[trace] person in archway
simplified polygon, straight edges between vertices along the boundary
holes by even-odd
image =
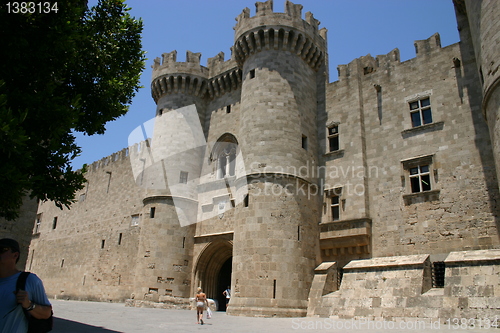
[[[231,293],[230,286],[227,286],[227,288],[223,293],[223,294],[226,298],[226,309],[227,311],[229,300],[230,302]]]
[[[205,293],[203,293],[201,287],[197,287],[197,293],[195,299],[196,303],[197,315],[197,324],[201,324],[202,325],[204,324],[203,319],[203,312],[205,308],[205,306],[208,307],[208,303],[207,298]]]

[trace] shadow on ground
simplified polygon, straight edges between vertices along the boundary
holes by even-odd
[[[121,332],[100,327],[90,325],[82,323],[54,317],[54,321],[52,333],[70,333],[68,332],[75,333],[121,333]]]

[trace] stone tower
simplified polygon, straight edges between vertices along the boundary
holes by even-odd
[[[317,178],[313,170],[317,164],[318,144],[316,124],[318,108],[318,83],[325,79],[326,30],[318,31],[318,21],[308,12],[304,21],[301,17],[302,6],[286,1],[284,13],[273,13],[273,0],[264,3],[256,2],[256,16],[250,17],[248,7],[238,16],[235,31],[234,57],[242,69],[240,135],[239,139],[245,162],[249,187],[249,211],[239,210],[234,220],[233,282],[233,295],[229,309],[230,314],[293,316],[305,316],[312,272],[316,264],[319,212],[317,201]]]
[[[131,153],[132,165],[138,168],[136,183],[147,190],[143,202],[136,275],[136,299],[146,298],[157,301],[164,296],[189,297],[191,291],[190,282],[193,240],[198,202],[196,187],[201,170],[201,162],[204,151],[205,139],[203,128],[205,109],[204,91],[206,84],[207,68],[200,66],[200,54],[186,52],[186,62],[176,62],[177,51],[163,54],[163,61],[156,59],[153,67],[152,96],[157,104],[157,108],[151,140],[135,157]]]
[[[493,0],[478,1],[468,0],[454,0],[458,24],[460,33],[460,37],[464,44],[468,42],[474,54],[482,88],[483,98],[481,109],[487,121],[493,146],[493,152],[496,165],[497,177],[500,181],[500,86],[500,63],[499,59],[500,49],[500,36],[498,32],[500,28],[500,22],[496,17],[500,9],[500,2]]]

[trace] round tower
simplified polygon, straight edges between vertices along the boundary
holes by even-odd
[[[182,297],[187,301],[190,296],[190,285],[194,236],[198,201],[196,189],[200,175],[203,156],[206,142],[203,130],[204,122],[207,68],[200,66],[200,54],[187,51],[186,62],[176,62],[176,51],[163,54],[163,61],[155,59],[151,86],[152,96],[157,104],[156,116],[154,120],[154,130],[150,139],[140,147],[140,151],[131,154],[131,160],[135,153],[135,169],[140,169],[135,181],[148,190],[143,202],[142,214],[139,218],[140,234],[138,248],[135,295],[135,299],[168,302],[170,297]]]
[[[241,112],[239,138],[249,185],[245,207],[239,210],[235,218],[232,286],[233,290],[228,312],[234,315],[292,316],[305,316],[309,291],[316,262],[316,253],[319,239],[318,224],[320,213],[318,204],[317,167],[318,145],[317,131],[318,83],[325,80],[326,30],[317,31],[319,23],[310,12],[306,14],[306,21],[301,18],[302,6],[286,1],[284,13],[274,13],[272,0],[263,3],[256,2],[256,16],[250,17],[248,7],[238,16],[235,31],[234,57],[242,69],[243,77],[241,92]]]
[[[498,55],[500,54],[500,20],[497,19],[500,14],[500,2],[495,0],[476,1],[470,0],[454,0],[461,36],[461,40],[467,40],[468,36],[464,36],[464,33],[470,33],[471,40],[474,50],[478,72],[483,94],[482,110],[488,124],[496,167],[497,178],[500,185],[500,69],[500,63]],[[469,29],[463,29],[464,22],[467,22]]]

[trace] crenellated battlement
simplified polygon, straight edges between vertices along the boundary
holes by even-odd
[[[152,67],[153,69],[151,88],[153,98],[156,102],[163,95],[175,93],[180,93],[193,94],[197,96],[202,95],[206,90],[206,80],[209,74],[209,68],[200,65],[201,53],[194,53],[190,51],[186,51],[186,62],[177,62],[177,50],[171,52],[162,54],[162,61],[160,64],[160,58],[156,58]]]
[[[142,141],[116,152],[108,156],[104,157],[99,160],[95,161],[87,166],[87,172],[95,172],[99,170],[102,170],[106,167],[113,167],[114,164],[119,162],[121,163],[125,162],[130,164],[130,157],[132,156],[135,158],[142,154],[147,154],[147,149],[150,145],[149,138],[148,140]]]
[[[386,68],[395,64],[400,64],[400,52],[398,48],[396,48],[384,55],[378,55],[374,58],[369,54],[355,59],[348,64],[340,65],[337,67],[339,80],[342,80],[348,77],[359,74],[360,75],[366,75],[375,72],[381,68]],[[416,54],[416,58],[432,55],[433,52],[437,52],[441,49],[440,36],[437,32],[427,39],[423,40],[418,40],[414,42]]]
[[[208,84],[208,93],[211,98],[218,97],[227,92],[238,89],[241,85],[242,79],[242,72],[234,59],[229,59],[228,61],[224,61],[224,53],[220,52],[217,56],[208,59],[208,67],[210,71],[210,78]]]
[[[385,68],[393,64],[400,64],[400,53],[398,48],[391,50],[387,55],[378,55],[374,58],[369,54],[355,59],[348,64],[340,65],[337,67],[339,80],[358,74],[362,75],[366,75],[375,72],[381,68]]]
[[[423,40],[418,40],[414,42],[415,50],[417,57],[425,55],[437,50],[441,49],[441,42],[439,33],[436,33],[427,39]]]
[[[153,77],[151,86],[152,92],[152,96],[156,102],[163,95],[175,93],[183,93],[203,97],[206,93],[212,98],[238,88],[241,84],[241,78],[242,74],[236,61],[232,58],[225,61],[223,51],[214,57],[208,59],[206,67],[200,65],[201,53],[186,52],[186,62],[177,62],[177,51],[163,54],[161,63],[159,58],[154,59],[153,72]]]
[[[208,83],[208,91],[210,98],[218,97],[226,93],[237,89],[241,87],[242,79],[242,70],[237,67],[233,67],[233,68],[217,76],[210,79]]]
[[[266,2],[256,2],[256,15],[250,18],[250,11],[247,7],[243,11],[236,19],[237,23],[234,28],[235,32],[235,44],[233,49],[235,54],[235,61],[241,66],[247,57],[252,54],[267,49],[282,50],[294,53],[301,57],[315,70],[319,68],[323,61],[326,54],[326,28],[318,30],[320,22],[314,18],[313,14],[309,12],[306,13],[304,21],[302,18],[302,5],[293,4],[292,2],[286,0],[284,13],[277,13],[273,12],[273,1],[269,0]]]
[[[248,8],[243,9],[242,13],[235,18],[237,22],[234,28],[235,32],[235,36],[239,36],[243,32],[250,29],[256,25],[256,22],[259,25],[284,25],[294,27],[298,29],[303,30],[311,35],[317,34],[320,21],[316,20],[311,12],[307,12],[305,16],[305,20],[302,19],[302,12],[303,6],[300,4],[295,4],[290,1],[285,1],[285,13],[273,12],[273,0],[269,0],[265,2],[256,2],[256,14],[254,17],[250,17],[250,9]]]
[[[200,64],[201,53],[186,52],[186,62],[177,62],[177,51],[162,54],[161,58],[154,58],[151,88],[153,99],[157,102],[163,95],[182,93],[202,97],[206,95],[210,98],[214,98],[236,89],[241,85],[242,77],[242,65],[246,57],[263,49],[278,49],[292,52],[303,58],[314,70],[318,69],[324,61],[326,54],[326,28],[318,30],[319,23],[309,11],[302,20],[302,5],[286,1],[284,13],[273,13],[273,1],[256,2],[256,16],[250,18],[250,11],[247,7],[236,19],[237,23],[235,30],[236,41],[232,49],[232,57],[225,62],[223,51],[213,57],[208,59],[206,68]]]
[[[175,50],[169,53],[163,53],[161,59],[158,57],[154,59],[152,77],[152,81],[159,77],[164,75],[177,74],[187,74],[194,75],[202,77],[208,77],[208,69],[200,64],[201,53],[194,53],[190,51],[186,52],[186,62],[177,62],[177,51]]]

